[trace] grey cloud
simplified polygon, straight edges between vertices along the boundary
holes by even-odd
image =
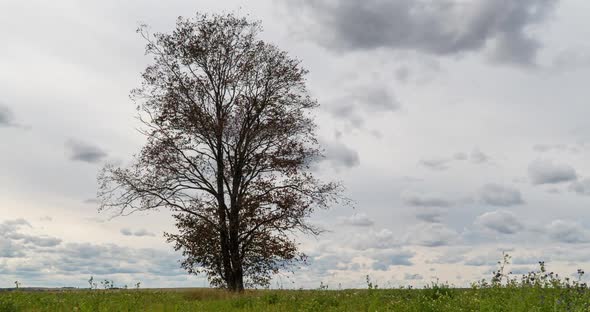
[[[458,152],[453,155],[453,159],[458,160],[466,160],[468,159],[468,155],[466,153],[462,152]]]
[[[41,247],[54,247],[60,244],[61,244],[62,240],[58,238],[52,237],[40,236],[42,237],[26,236],[25,241]]]
[[[582,180],[573,182],[569,187],[569,190],[576,193],[580,195],[583,195],[590,196],[590,178],[587,178]]]
[[[537,144],[533,146],[533,150],[537,152],[543,153],[545,152],[554,151],[552,150],[559,151],[565,150],[568,148],[567,145],[563,144]]]
[[[25,226],[27,227],[31,227],[30,223],[24,219],[20,218],[19,219],[11,220],[7,220],[1,223],[0,224],[0,233],[4,235],[8,234],[9,233],[18,231],[20,228]]]
[[[406,82],[408,79],[410,75],[410,71],[407,66],[404,66],[397,68],[394,73],[397,80],[401,82]]]
[[[136,236],[155,236],[155,234],[146,230],[147,229],[140,229],[134,232],[135,237]]]
[[[432,158],[428,159],[422,159],[420,162],[421,165],[429,169],[439,171],[445,170],[449,168],[449,164],[452,160],[453,159],[443,158]]]
[[[478,149],[477,148],[471,151],[470,158],[471,162],[475,163],[476,164],[480,164],[485,163],[489,161],[490,157],[482,152]]]
[[[512,264],[519,265],[525,265],[538,264],[539,261],[550,261],[551,259],[546,256],[542,257],[532,256],[521,256],[519,257],[514,257],[512,260]]]
[[[480,255],[480,256],[471,257],[464,262],[465,265],[474,266],[491,266],[497,264],[497,259],[490,258],[489,256],[484,256]]]
[[[423,280],[423,276],[419,274],[415,274],[405,273],[404,275],[404,279],[407,280]]]
[[[513,213],[508,211],[502,210],[496,210],[498,211],[487,212],[481,215],[476,218],[475,224],[498,233],[505,234],[514,234],[524,229],[524,226]]]
[[[366,227],[374,225],[374,221],[369,218],[366,214],[362,213],[361,214],[357,214],[347,217],[339,217],[338,219],[341,224],[350,225],[355,226]]]
[[[575,170],[571,166],[562,164],[557,164],[551,161],[545,160],[535,160],[529,165],[528,170],[528,174],[530,179],[532,183],[536,185],[547,184],[557,184],[559,183],[577,180],[577,174]]]
[[[481,201],[485,204],[495,206],[510,206],[522,204],[524,203],[520,191],[516,189],[510,187],[494,184],[485,184],[481,189],[479,193],[479,197]]]
[[[465,257],[464,255],[468,250],[463,249],[459,248],[460,249],[454,248],[449,248],[449,249],[438,255],[434,258],[428,259],[424,263],[431,264],[455,264],[464,261]]]
[[[410,266],[414,264],[411,261],[411,259],[415,254],[414,252],[406,250],[382,250],[370,256],[374,261],[372,264],[372,268],[376,270],[388,270],[390,266]]]
[[[407,238],[406,239],[408,243],[431,247],[436,247],[449,245],[459,237],[458,233],[454,230],[445,226],[445,225],[437,223],[425,223],[423,224],[419,224],[408,230]]]
[[[358,92],[354,97],[359,106],[370,112],[380,113],[398,110],[400,108],[400,104],[393,94],[389,90],[386,86],[369,86],[364,88],[362,92]]]
[[[328,109],[332,115],[338,118],[347,119],[360,119],[361,117],[359,116],[355,106],[351,103],[347,102],[336,101],[335,103],[331,105]],[[358,127],[363,123],[359,121],[360,122],[352,122]]]
[[[333,270],[349,270],[356,271],[361,267],[356,263],[351,262],[352,255],[345,253],[340,253],[338,254],[324,254],[313,257],[310,260],[310,267],[315,274],[322,276],[326,275],[328,271]]]
[[[322,255],[320,256],[312,257],[310,263],[310,265],[313,269],[314,270],[318,272],[326,272],[326,271],[335,269],[338,265],[340,263],[343,261],[342,258],[335,255]]]
[[[363,112],[372,114],[377,113],[393,112],[399,109],[401,105],[394,95],[387,86],[376,84],[375,85],[361,86],[354,87],[352,92],[341,98],[331,101],[330,105],[326,106],[328,111],[335,117],[349,121],[354,127],[359,128],[364,124]]]
[[[6,235],[9,239],[21,241],[25,244],[31,244],[38,247],[54,247],[60,244],[62,240],[57,238],[44,236],[35,236],[18,233],[13,233]]]
[[[568,152],[573,154],[577,154],[580,153],[580,145],[557,144],[556,144],[537,144],[533,146],[533,150],[540,153],[553,152]]]
[[[567,72],[568,71],[586,67],[590,64],[590,52],[587,46],[571,46],[562,50],[554,57],[552,61],[551,68],[554,72],[559,73]]]
[[[420,160],[420,164],[425,167],[437,171],[441,171],[449,169],[450,165],[453,161],[462,161],[469,160],[475,164],[482,164],[486,163],[490,160],[489,156],[482,152],[478,148],[474,148],[469,155],[463,152],[459,152],[455,153],[452,157],[440,157],[428,158]]]
[[[404,176],[400,179],[402,182],[409,183],[413,183],[424,182],[424,179],[420,178],[418,178],[410,176]]]
[[[413,50],[435,55],[458,55],[487,50],[490,60],[501,63],[530,65],[534,64],[540,44],[537,39],[526,33],[529,27],[542,23],[552,11],[557,0],[480,0],[467,2],[446,0],[436,1],[397,0],[389,1],[367,0],[369,1],[347,0],[324,2],[308,0],[291,0],[290,3],[305,7],[316,22],[323,27],[316,39],[327,48],[339,50],[373,50],[383,48],[398,50]]]
[[[5,238],[0,238],[0,258],[19,258],[24,257],[26,256],[24,252],[23,251],[23,246],[12,241],[12,240]]]
[[[358,152],[349,147],[342,143],[335,141],[337,142],[323,142],[322,146],[324,147],[324,154],[325,158],[323,160],[329,163],[334,169],[351,168],[359,165],[360,163]]]
[[[415,214],[415,217],[420,220],[425,222],[432,223],[441,223],[443,216],[446,215],[446,211],[443,210],[438,208],[428,207],[420,207],[422,208],[417,210]]]
[[[550,188],[546,189],[546,192],[550,194],[560,194],[561,192],[562,191],[558,188]]]
[[[88,143],[73,139],[71,139],[66,142],[65,146],[68,151],[69,155],[69,159],[75,161],[80,161],[90,163],[98,163],[107,157],[107,153],[98,147],[95,146]]]
[[[589,237],[588,233],[579,223],[571,221],[561,220],[556,220],[547,226],[547,232],[550,238],[556,241],[564,243],[584,243],[589,241]]]
[[[415,207],[449,207],[454,205],[455,201],[441,196],[439,195],[406,191],[401,194],[401,199],[404,204]]]
[[[56,257],[51,258],[59,270],[69,270],[78,274],[102,274],[106,275],[115,274],[138,273],[149,273],[170,276],[187,274],[179,268],[178,259],[176,255],[165,252],[147,248],[143,249],[124,247],[112,244],[69,243],[55,251]],[[142,268],[140,271],[136,268]]]
[[[12,111],[8,107],[1,104],[0,105],[0,127],[3,126],[12,126],[14,122],[14,115]]]
[[[363,251],[369,249],[385,249],[399,246],[400,243],[395,236],[390,230],[382,229],[378,231],[371,230],[364,233],[359,234],[357,233],[346,242],[348,246],[354,249]]]
[[[147,229],[141,229],[133,231],[133,230],[126,228],[124,228],[120,230],[120,233],[125,236],[135,236],[139,237],[146,236],[155,236],[155,234],[146,230]]]
[[[336,270],[358,271],[365,266],[351,260],[358,255],[344,250],[340,250],[329,252],[325,251],[315,255],[311,255],[309,259],[310,266],[308,267],[315,276],[329,276],[330,272]],[[401,248],[394,248],[388,247],[386,248],[376,248],[363,251],[363,256],[372,260],[370,267],[375,270],[383,271],[387,270],[392,266],[409,266],[413,265],[411,258],[416,254],[412,251]]]
[[[9,127],[16,128],[29,129],[30,127],[22,125],[17,122],[15,118],[14,112],[9,107],[4,105],[0,102],[0,128],[3,127]]]
[[[5,240],[20,244],[21,248],[34,249],[38,247],[55,247],[61,243],[61,239],[56,238],[42,235],[38,236],[26,234],[20,232],[23,227],[32,228],[29,222],[23,219],[17,219],[15,220],[8,220],[0,223],[0,234]]]

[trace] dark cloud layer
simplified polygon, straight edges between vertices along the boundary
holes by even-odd
[[[312,18],[322,27],[317,40],[326,47],[338,50],[370,50],[382,48],[405,50],[415,50],[435,55],[453,55],[488,50],[490,59],[499,63],[533,64],[541,43],[527,32],[530,27],[542,23],[553,10],[557,0],[490,0],[458,1],[446,0],[434,1],[412,0],[394,0],[390,1],[370,0],[364,1],[352,0],[319,1],[305,0],[291,0],[292,4],[305,7]]]
[[[65,144],[69,154],[69,159],[74,161],[78,161],[90,163],[98,163],[107,157],[107,153],[98,147],[88,143],[74,139],[70,139]]]

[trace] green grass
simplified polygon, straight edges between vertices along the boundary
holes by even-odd
[[[108,290],[44,292],[33,292],[17,291],[0,293],[0,312],[27,311],[199,311],[528,311],[590,311],[590,293],[583,288],[500,287],[457,289],[436,286],[428,289],[375,289],[334,291],[330,290],[268,290],[248,291],[238,295],[219,290],[206,289],[168,290]]]

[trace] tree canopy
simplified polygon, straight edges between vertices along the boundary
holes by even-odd
[[[341,198],[342,185],[335,182],[323,182],[315,177],[309,166],[321,156],[313,115],[318,103],[310,97],[306,87],[306,70],[301,67],[300,62],[275,46],[258,39],[261,29],[261,23],[231,14],[221,15],[196,14],[192,19],[179,18],[173,32],[150,34],[146,26],[137,30],[147,41],[146,54],[153,56],[153,63],[142,73],[142,86],[132,91],[146,143],[128,167],[106,165],[99,176],[100,210],[110,209],[119,214],[156,209],[169,209],[175,216],[178,233],[166,233],[167,240],[185,255],[182,266],[192,273],[206,273],[212,284],[238,291],[248,286],[267,285],[273,274],[297,261],[305,259],[292,235],[296,231],[316,235],[321,231],[306,220],[314,210],[328,207]]]

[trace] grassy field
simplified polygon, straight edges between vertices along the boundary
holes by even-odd
[[[590,295],[587,289],[577,288],[509,287],[496,287],[465,289],[453,289],[436,286],[428,289],[374,289],[352,290],[267,290],[247,291],[239,295],[232,294],[221,290],[205,289],[165,290],[77,290],[42,292],[13,291],[0,293],[0,312],[25,311],[205,311],[590,311]]]
[[[318,290],[247,290],[239,294],[229,292],[219,289],[198,288],[176,289],[138,289],[48,290],[29,291],[21,289],[0,292],[0,312],[67,311],[109,312],[128,311],[260,311],[410,311],[521,311],[525,312],[546,311],[590,311],[590,289],[582,280],[584,270],[577,270],[577,278],[561,277],[551,272],[546,271],[544,262],[539,262],[540,270],[519,276],[504,271],[511,258],[506,254],[490,280],[482,280],[474,283],[470,289],[451,288],[447,284],[433,283],[423,289],[380,289],[367,278],[367,289],[329,290],[324,284]],[[111,281],[105,288],[113,286]]]

